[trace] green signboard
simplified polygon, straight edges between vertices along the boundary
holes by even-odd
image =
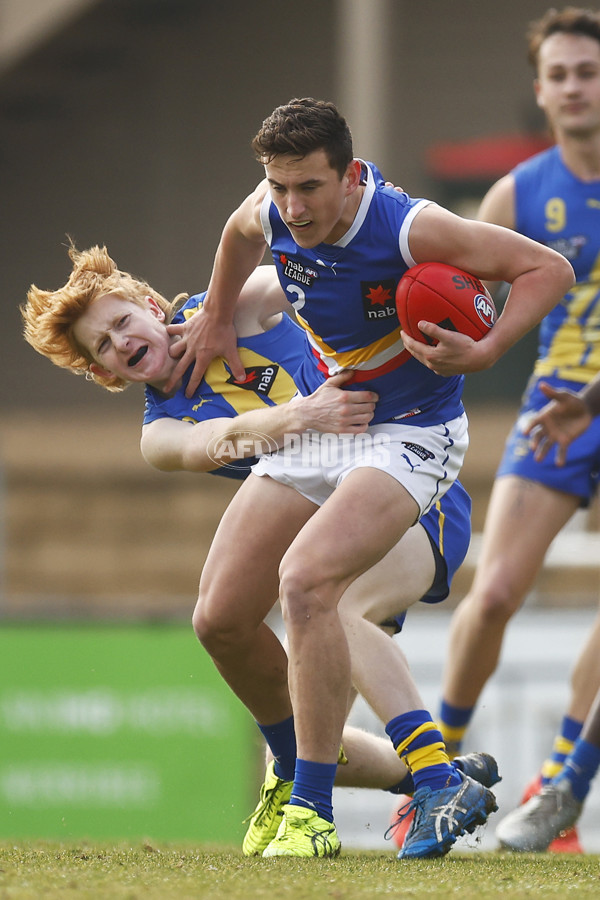
[[[244,832],[241,820],[253,806],[250,782],[256,772],[251,718],[221,679],[189,627],[164,625],[119,627],[104,624],[27,626],[20,624],[0,627],[0,837],[189,840],[203,842],[238,842]]]

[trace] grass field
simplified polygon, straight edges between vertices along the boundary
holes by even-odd
[[[244,859],[236,849],[149,844],[122,845],[3,842],[0,846],[0,900],[152,900],[268,900],[369,900],[381,897],[432,898],[459,898],[465,900],[509,897],[513,900],[537,898],[600,897],[600,856],[515,855],[479,852],[462,854],[456,850],[441,860],[397,861],[393,853],[367,852],[347,852],[336,860]]]

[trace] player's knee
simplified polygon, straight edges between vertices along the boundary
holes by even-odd
[[[203,602],[202,596],[200,596],[192,615],[192,625],[196,636],[200,642],[204,645],[206,641],[210,640],[211,634],[214,634],[214,624],[211,620],[211,616],[207,614],[207,610]]]
[[[192,616],[192,625],[197,638],[206,650],[213,656],[217,657],[237,647],[243,640],[239,624],[233,620],[224,617],[216,604],[211,603],[210,597],[200,594],[199,598]]]
[[[292,624],[296,621],[309,620],[311,616],[313,601],[309,580],[303,577],[301,572],[288,571],[283,565],[280,574],[280,601],[282,614],[285,624]]]
[[[381,598],[373,592],[351,591],[346,591],[342,596],[338,605],[338,611],[341,621],[350,623],[363,619],[373,623],[378,624],[389,617],[387,604],[382,609]]]
[[[507,622],[520,607],[523,599],[521,593],[517,591],[508,579],[495,578],[471,595],[471,601],[477,606],[480,617],[487,622],[494,623]]]
[[[311,622],[328,608],[329,587],[327,578],[315,567],[296,559],[284,557],[280,567],[280,595],[282,614],[286,624],[301,624]]]

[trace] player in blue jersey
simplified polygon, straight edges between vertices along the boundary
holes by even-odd
[[[266,610],[264,584],[277,591],[277,586],[264,575],[280,565],[279,591],[289,644],[289,678],[298,751],[293,788],[277,834],[264,851],[264,856],[333,856],[341,847],[333,820],[331,793],[350,682],[354,642],[369,649],[385,690],[372,701],[399,755],[406,759],[415,781],[414,822],[400,857],[445,855],[459,835],[471,830],[495,808],[494,795],[451,770],[440,734],[428,712],[391,677],[394,643],[362,616],[347,627],[337,608],[341,595],[438,502],[456,479],[467,445],[466,418],[461,403],[462,373],[488,368],[555,305],[574,280],[571,267],[558,253],[507,230],[457,217],[426,200],[416,200],[386,187],[375,166],[353,158],[351,134],[344,119],[331,103],[304,98],[280,107],[264,122],[252,145],[267,177],[229,218],[218,248],[202,320],[182,329],[199,342],[200,367],[188,382],[191,390],[216,348],[239,374],[231,315],[241,286],[269,246],[283,286],[311,343],[300,377],[300,392],[310,391],[322,376],[352,369],[351,390],[369,388],[380,395],[372,423],[359,441],[320,437],[261,459],[222,519],[202,576],[194,623],[198,636],[233,689],[249,707],[259,709],[278,658],[273,642],[261,625]],[[393,302],[395,284],[410,265],[427,260],[457,265],[484,279],[499,278],[513,284],[506,308],[489,335],[478,343],[427,323],[419,327],[438,343],[431,347],[400,334]],[[410,579],[420,572],[421,558],[415,554],[397,580]],[[180,371],[187,368],[195,355],[183,338]]]
[[[561,12],[552,10],[530,27],[529,55],[536,72],[535,89],[538,105],[544,110],[557,144],[537,155],[497,182],[483,200],[479,218],[513,229],[563,253],[575,268],[576,284],[541,323],[538,355],[518,419],[511,433],[495,481],[486,519],[482,549],[471,590],[453,615],[440,718],[444,738],[458,750],[481,691],[498,663],[505,627],[531,589],[550,544],[579,507],[587,505],[595,494],[600,457],[600,421],[596,420],[572,446],[565,466],[557,466],[553,453],[538,463],[529,444],[528,421],[547,401],[541,378],[554,390],[566,388],[576,391],[590,381],[600,369],[600,13],[570,7]],[[570,703],[551,755],[542,768],[541,780],[544,784],[558,772],[578,736],[600,682],[600,615],[577,662],[572,678]],[[577,837],[574,833],[551,849],[578,849]]]
[[[67,284],[54,292],[31,287],[23,313],[26,340],[56,364],[92,378],[110,391],[121,391],[131,382],[146,383],[146,404],[141,447],[147,460],[160,469],[212,473],[244,479],[255,461],[253,454],[278,445],[285,436],[310,429],[345,432],[362,431],[372,415],[375,395],[369,392],[347,393],[340,390],[349,373],[332,378],[307,397],[287,403],[296,392],[293,375],[304,355],[304,334],[282,310],[289,308],[272,267],[261,267],[248,278],[235,314],[239,353],[245,375],[236,381],[222,359],[214,360],[191,399],[185,396],[186,376],[175,390],[166,395],[162,388],[177,363],[168,351],[178,338],[168,334],[167,324],[200,315],[204,294],[177,298],[172,305],[146,283],[118,269],[105,248],[95,247],[82,252],[70,248],[73,269]],[[396,614],[418,599],[434,603],[447,596],[454,571],[461,562],[468,548],[470,500],[458,481],[406,535],[382,563],[349,588],[341,603],[349,629],[356,618],[364,615],[377,624],[392,616],[391,627],[397,628]],[[282,800],[289,798],[296,753],[293,730],[275,728],[269,705],[272,694],[278,711],[281,695],[287,695],[285,654],[263,701],[264,715],[257,720],[276,760],[269,765],[267,784],[244,841],[244,854],[256,854],[266,847],[269,818],[276,831]],[[343,738],[345,758],[336,782],[340,785],[394,790],[411,788],[411,777],[388,741],[346,726]],[[377,695],[377,665],[368,659],[369,647],[356,646],[355,685],[369,697]],[[458,761],[458,767],[491,784],[498,778],[494,761],[483,753]],[[417,695],[402,653],[397,647],[394,669],[387,674]],[[421,560],[418,571],[398,584],[397,573],[412,557]]]

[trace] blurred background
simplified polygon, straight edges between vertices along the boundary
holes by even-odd
[[[538,0],[504,0],[503,4],[440,0],[231,0],[226,5],[210,0],[0,0],[0,301],[2,305],[0,417],[0,671],[0,837],[151,837],[238,841],[241,817],[254,805],[261,753],[248,715],[220,683],[188,627],[199,574],[215,527],[234,489],[222,479],[153,472],[142,460],[138,448],[143,398],[136,386],[117,397],[50,365],[23,342],[18,308],[31,284],[55,289],[68,277],[67,235],[81,248],[104,242],[121,268],[143,278],[166,296],[202,290],[208,283],[214,251],[227,216],[262,177],[248,145],[266,114],[296,95],[335,100],[350,122],[358,155],[376,162],[387,178],[416,196],[430,197],[465,215],[473,215],[486,188],[515,164],[548,144],[526,60],[525,27],[549,7]],[[484,695],[474,740],[499,755],[507,809],[543,759],[563,711],[571,667],[598,605],[598,521],[593,509],[558,540],[525,610],[511,625],[505,663]],[[535,354],[535,335],[528,336],[490,372],[468,377],[465,395],[473,433],[463,479],[474,499],[474,546],[443,609],[412,611],[401,641],[435,710],[449,613],[468,588],[492,476]],[[346,844],[381,846],[382,829],[366,823],[365,794],[346,791],[340,800]],[[597,785],[586,808],[582,831],[586,850],[600,850],[600,804]],[[383,794],[372,806],[383,819],[394,804]],[[359,706],[355,720],[379,728]]]

